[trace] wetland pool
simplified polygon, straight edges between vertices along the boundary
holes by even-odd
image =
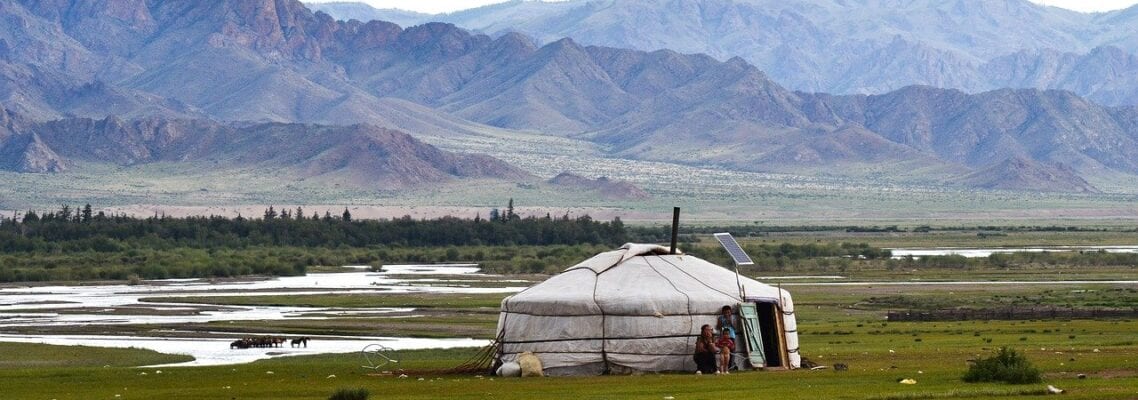
[[[325,319],[359,315],[376,316],[386,314],[415,312],[412,308],[379,307],[351,308],[190,304],[160,302],[163,297],[204,296],[247,296],[376,293],[513,293],[524,289],[528,283],[499,276],[481,274],[474,264],[448,264],[444,265],[391,265],[376,273],[357,268],[351,272],[333,273],[313,273],[303,276],[220,282],[201,279],[185,279],[146,281],[139,285],[33,286],[0,288],[0,332],[12,332],[11,328],[34,329],[49,333],[53,327],[95,325],[208,323],[222,321],[250,321],[300,319]],[[144,348],[171,354],[185,354],[195,357],[194,361],[177,365],[216,365],[245,363],[265,358],[309,354],[358,352],[369,344],[380,344],[395,350],[433,348],[474,347],[486,345],[488,340],[464,338],[444,339],[327,336],[309,335],[313,340],[307,348],[280,347],[273,348],[229,349],[228,342],[245,335],[231,332],[206,334],[188,332],[162,332],[160,337],[125,335],[19,334],[0,334],[0,341],[65,345]],[[297,335],[257,333],[248,336],[264,335],[289,337]],[[159,302],[141,302],[142,297]]]

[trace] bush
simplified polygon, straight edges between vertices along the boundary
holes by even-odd
[[[340,388],[330,396],[328,400],[367,400],[369,396],[369,393],[367,389],[361,388],[352,389]]]
[[[994,357],[982,358],[976,361],[963,376],[964,382],[1004,382],[1012,384],[1025,384],[1040,383],[1042,380],[1040,371],[1029,362],[1024,355],[1006,347],[1001,347]]]

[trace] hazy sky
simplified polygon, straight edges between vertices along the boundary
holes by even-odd
[[[429,13],[438,13],[473,8],[484,5],[502,2],[502,0],[303,0],[311,2],[346,1],[358,1],[367,3],[377,8],[394,8]],[[1138,2],[1138,0],[1029,0],[1038,3],[1087,12],[1116,10],[1128,7]]]

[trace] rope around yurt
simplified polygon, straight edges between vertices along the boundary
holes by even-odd
[[[478,350],[476,354],[460,365],[450,368],[434,368],[414,369],[396,368],[376,373],[367,374],[373,376],[394,376],[405,377],[409,374],[414,375],[451,375],[474,374],[492,374],[501,348],[501,341],[503,333],[499,333],[499,336],[488,345]],[[375,370],[389,363],[385,362],[381,365],[371,364],[362,367]],[[385,354],[381,358],[393,363],[399,363]],[[371,361],[367,354],[369,348],[376,345],[370,345],[365,348],[365,360]]]
[[[501,331],[498,335],[490,344],[481,349],[473,356],[464,363],[452,368],[440,372],[444,374],[461,374],[484,373],[488,374],[493,372],[494,363],[498,358],[501,347],[501,342],[505,331]]]

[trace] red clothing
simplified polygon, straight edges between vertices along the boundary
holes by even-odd
[[[727,347],[730,351],[734,351],[735,345],[734,341],[729,337],[721,336],[716,343],[716,347],[720,348]]]

